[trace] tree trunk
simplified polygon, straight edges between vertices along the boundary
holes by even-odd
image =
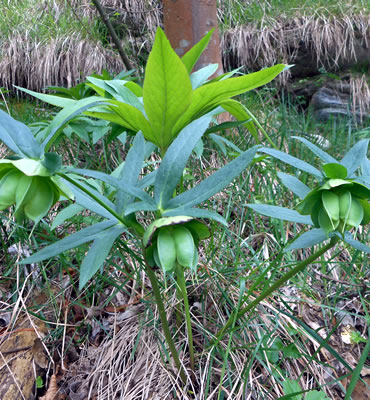
[[[214,27],[216,32],[214,32],[207,48],[202,55],[194,69],[196,70],[210,64],[216,63],[220,66],[214,75],[219,75],[223,73],[217,18],[217,7],[216,0],[163,0],[164,22],[164,26],[166,34],[169,39],[172,46],[180,57]]]

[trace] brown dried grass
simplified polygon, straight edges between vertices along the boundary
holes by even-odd
[[[369,48],[370,34],[370,16],[362,15],[349,15],[341,17],[328,17],[317,15],[312,15],[280,20],[276,19],[265,20],[263,25],[252,23],[231,29],[224,33],[221,43],[225,61],[229,61],[228,54],[232,55],[238,65],[243,65],[249,70],[256,70],[279,63],[293,64],[302,46],[308,50],[317,61],[318,66],[328,66],[335,69],[340,61],[356,57],[355,52],[355,45],[358,40],[365,48]],[[280,78],[282,83],[286,83],[289,75],[284,73]]]
[[[47,42],[30,41],[21,34],[16,31],[8,42],[4,42],[1,50],[2,54],[0,61],[0,85],[12,90],[13,84],[37,91],[41,91],[45,87],[50,85],[71,86],[88,75],[94,72],[100,73],[104,69],[118,72],[123,69],[123,64],[113,51],[103,48],[101,44],[90,41],[81,37],[81,34],[77,32],[66,37],[59,37],[51,39]]]

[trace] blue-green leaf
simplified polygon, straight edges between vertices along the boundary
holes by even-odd
[[[337,163],[337,162],[334,158],[324,151],[317,146],[312,143],[308,140],[302,137],[294,136],[291,137],[300,141],[306,145],[312,152],[320,158],[326,163]]]
[[[35,263],[55,256],[65,251],[91,241],[98,237],[105,230],[117,224],[117,220],[107,220],[88,227],[64,238],[46,247],[29,257],[25,259],[20,262],[22,264],[26,264]]]
[[[58,226],[65,222],[65,220],[66,220],[73,217],[85,209],[84,207],[78,204],[71,204],[59,212],[53,221],[52,225],[51,226],[51,230],[53,230]]]
[[[348,177],[351,177],[354,173],[362,164],[366,158],[369,141],[370,139],[363,139],[356,143],[345,155],[341,161],[341,164],[347,168],[348,172]]]
[[[15,86],[17,89],[22,91],[32,96],[37,98],[42,101],[55,106],[63,108],[66,107],[70,106],[77,102],[77,100],[75,100],[59,96],[53,95],[44,94],[36,92],[23,88],[16,86]]]
[[[278,176],[281,180],[284,185],[294,193],[294,194],[303,199],[307,196],[310,191],[310,188],[294,176],[285,173],[279,172],[278,171]]]
[[[44,137],[40,139],[43,141],[42,145],[45,150],[49,149],[51,145],[62,130],[65,124],[82,113],[86,110],[95,106],[103,105],[107,103],[104,99],[97,97],[89,97],[76,102],[72,105],[67,107],[62,110],[56,115],[43,133]]]
[[[129,151],[126,157],[124,165],[118,178],[122,186],[128,185],[135,186],[138,182],[140,172],[143,166],[143,162],[145,155],[145,141],[143,136],[140,131],[134,138],[132,146]],[[117,197],[117,209],[120,214],[126,207],[126,206],[134,200],[133,196],[124,191],[118,190]],[[144,200],[143,198],[140,199]]]
[[[351,233],[347,231],[346,231],[344,235],[344,241],[350,245],[354,248],[358,250],[366,253],[370,253],[370,247],[354,239]]]
[[[209,136],[219,147],[225,156],[227,155],[227,153],[225,145],[226,145],[231,148],[237,153],[240,154],[244,152],[233,143],[227,139],[221,136],[214,134],[210,134]]]
[[[218,64],[211,64],[207,66],[198,70],[191,74],[190,79],[191,79],[192,89],[194,90],[203,85],[212,74],[216,72],[218,68]]]
[[[211,117],[203,117],[192,122],[183,129],[168,149],[161,163],[156,176],[154,187],[154,197],[159,209],[160,208],[165,208],[172,196],[177,184],[182,176],[184,169],[193,149],[206,130],[211,121]]]
[[[80,268],[79,283],[79,288],[80,290],[84,287],[87,282],[100,268],[103,264],[111,249],[117,237],[121,234],[127,230],[125,226],[121,224],[117,224],[100,233],[98,237],[94,241],[82,263]]]
[[[198,204],[208,199],[228,185],[231,181],[243,171],[253,159],[258,147],[254,146],[220,169],[196,186],[172,199],[168,203],[168,208],[173,209],[183,206],[188,208]]]
[[[119,190],[136,197],[144,201],[150,202],[154,205],[152,198],[146,193],[139,188],[136,187],[127,183],[122,179],[122,181],[112,176],[99,171],[75,168],[71,168],[67,171],[74,173],[91,177],[102,181],[111,185]]]
[[[260,214],[271,217],[292,222],[313,225],[312,219],[308,216],[299,214],[297,211],[282,207],[270,205],[262,204],[246,204],[247,207],[252,209]]]
[[[311,230],[306,232],[301,235],[295,240],[284,250],[285,252],[296,249],[305,248],[311,247],[324,241],[328,239],[328,237],[324,230],[320,228],[315,228]]]
[[[29,128],[22,123],[15,120],[9,115],[0,109],[0,140],[11,150],[19,156],[35,159],[41,158],[43,153],[41,146],[37,141]]]
[[[317,169],[304,161],[285,153],[274,149],[266,148],[265,147],[258,150],[258,151],[263,153],[268,154],[282,161],[299,169],[315,176],[321,179],[323,176],[321,172]]]

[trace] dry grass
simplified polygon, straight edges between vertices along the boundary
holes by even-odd
[[[114,52],[103,48],[101,44],[92,42],[82,38],[78,32],[66,37],[56,37],[45,43],[26,40],[20,33],[15,33],[9,41],[3,43],[2,54],[0,61],[0,83],[11,90],[13,84],[34,90],[39,91],[50,85],[71,86],[88,75],[106,69],[118,72],[122,69],[122,63]]]
[[[256,24],[250,24],[234,28],[224,33],[222,40],[222,48],[225,54],[231,54],[235,58],[238,65],[243,65],[249,70],[257,70],[281,62],[289,64],[293,64],[302,46],[309,50],[319,66],[337,67],[339,62],[355,57],[355,45],[358,40],[365,48],[369,48],[370,36],[370,16],[349,15],[341,18],[312,15],[285,20],[271,19],[267,24],[264,20],[264,25]],[[288,75],[284,75],[281,79],[286,82]]]

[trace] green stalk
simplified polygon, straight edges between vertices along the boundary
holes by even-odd
[[[146,262],[146,272],[150,280],[158,309],[164,334],[172,356],[180,375],[180,377],[184,385],[187,383],[186,375],[183,369],[172,337],[166,315],[165,310],[160,291],[155,274],[151,267]],[[139,223],[127,220],[120,215],[96,196],[76,181],[67,175],[59,172],[58,175],[72,184],[87,194],[119,221],[124,224],[135,229],[135,230],[140,237],[142,236],[143,229]],[[145,254],[144,250],[142,254]]]
[[[159,314],[161,321],[163,331],[168,345],[173,359],[177,368],[179,372],[180,378],[185,386],[187,380],[186,375],[180,361],[179,356],[177,351],[172,337],[165,310],[157,280],[157,279],[153,270],[147,263],[146,266],[146,272],[150,280],[158,309]]]
[[[183,267],[177,263],[176,273],[177,271],[177,281],[180,288],[181,293],[184,304],[185,312],[185,317],[187,329],[188,337],[189,350],[190,360],[190,368],[195,375],[195,365],[194,350],[192,332],[191,320],[189,303],[187,294],[185,276]]]
[[[237,320],[247,313],[253,309],[267,297],[280,287],[295,275],[303,270],[308,265],[312,263],[327,251],[333,247],[340,239],[337,237],[333,237],[328,244],[323,247],[317,251],[305,260],[301,262],[294,268],[288,272],[267,289],[253,301],[245,307],[240,310],[239,312],[232,314],[227,322],[220,331],[216,335],[216,339],[210,344],[214,346],[217,345],[227,332],[232,325],[234,321],[234,319]]]

